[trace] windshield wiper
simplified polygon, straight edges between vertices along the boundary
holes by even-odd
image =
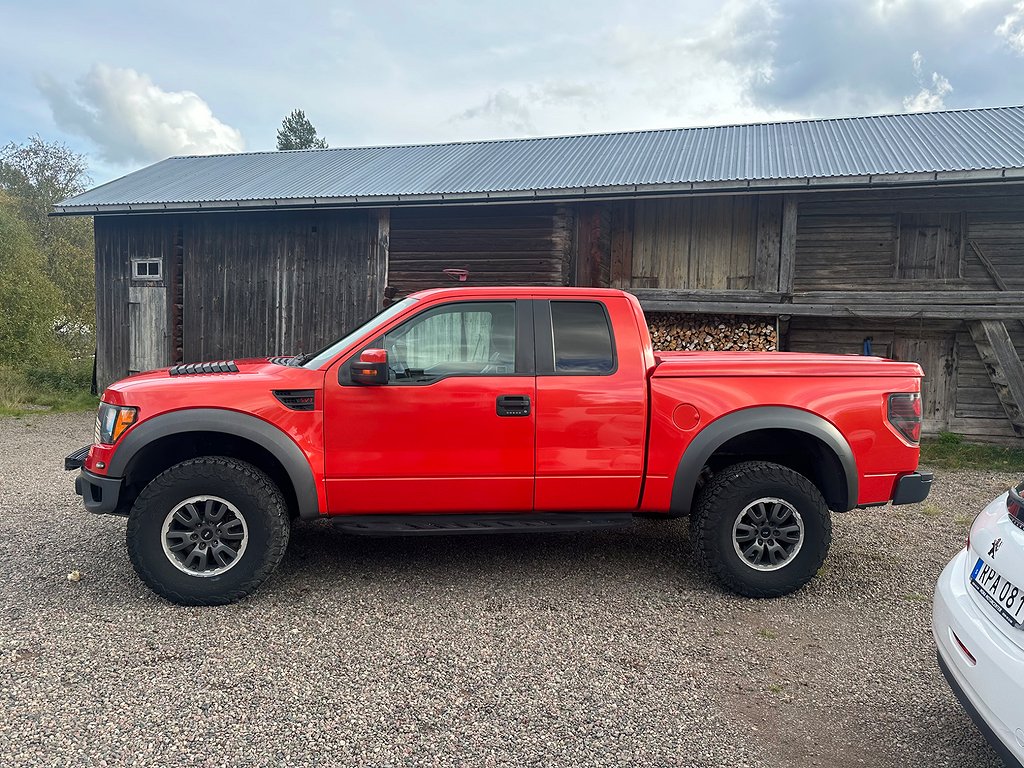
[[[314,357],[315,357],[315,353],[302,353],[294,357],[289,361],[288,365],[292,367],[299,367],[303,365]]]

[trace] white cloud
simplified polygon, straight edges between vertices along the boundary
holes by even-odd
[[[693,26],[683,15],[678,26],[665,26],[652,35],[650,28],[621,25],[615,28],[605,47],[616,74],[615,81],[623,84],[644,107],[661,113],[671,122],[689,125],[768,120],[795,116],[792,112],[754,107],[751,96],[752,88],[772,80],[774,55],[777,47],[775,23],[778,13],[775,3],[765,0],[726,0],[705,26]]]
[[[995,30],[997,36],[1003,38],[1008,46],[1019,54],[1024,55],[1024,2],[1017,2]]]
[[[103,64],[97,64],[70,88],[49,77],[38,77],[37,85],[49,104],[56,122],[62,129],[87,137],[95,144],[101,158],[114,163],[147,163],[177,154],[201,154],[230,153],[244,150],[245,144],[241,132],[216,118],[208,104],[192,91],[164,91],[146,75],[131,69],[114,68]]]
[[[450,122],[480,122],[489,129],[503,132],[509,129],[519,134],[531,135],[537,133],[531,117],[530,110],[525,100],[503,88],[491,94],[481,103],[466,110],[453,118]]]
[[[939,110],[945,107],[944,98],[954,90],[948,79],[937,72],[931,72],[930,83],[925,76],[923,68],[924,59],[920,51],[915,51],[912,56],[912,65],[915,78],[920,86],[920,90],[915,95],[904,98],[903,103],[904,109],[909,112],[918,112]]]
[[[712,14],[698,21],[686,10],[660,18],[660,26],[654,28],[644,20],[623,20],[558,43],[561,58],[573,64],[552,69],[539,77],[518,79],[476,96],[474,106],[458,113],[449,122],[459,129],[486,135],[544,135],[717,124],[802,117],[803,113],[753,104],[752,87],[770,81],[773,75],[776,8],[770,0],[728,0]],[[528,71],[529,62],[552,52],[525,44],[501,53],[514,59],[503,66],[508,70]]]

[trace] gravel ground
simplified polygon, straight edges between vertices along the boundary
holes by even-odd
[[[79,505],[61,458],[91,440],[91,414],[0,418],[0,489],[6,502],[0,512],[0,757],[3,766],[220,765],[541,766],[948,766],[995,767],[997,762],[950,693],[936,667],[930,629],[930,595],[939,571],[959,547],[975,511],[1016,477],[967,471],[941,473],[927,504],[836,515],[834,548],[820,577],[797,595],[770,601],[744,600],[716,589],[690,562],[686,524],[646,520],[624,531],[570,535],[371,540],[345,537],[324,524],[298,525],[281,569],[252,599],[226,608],[182,608],[163,602],[139,584],[126,557],[123,519],[90,516]]]

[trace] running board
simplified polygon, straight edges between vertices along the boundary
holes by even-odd
[[[632,524],[634,516],[630,513],[523,513],[516,514],[376,515],[348,515],[335,518],[332,522],[340,529],[349,534],[378,537],[396,536],[453,535],[503,533],[572,532],[618,528]]]

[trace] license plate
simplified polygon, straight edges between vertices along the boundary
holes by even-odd
[[[1005,620],[1015,627],[1021,627],[1024,619],[1024,589],[1019,588],[1003,577],[992,567],[979,558],[971,573],[971,584],[998,612]]]

